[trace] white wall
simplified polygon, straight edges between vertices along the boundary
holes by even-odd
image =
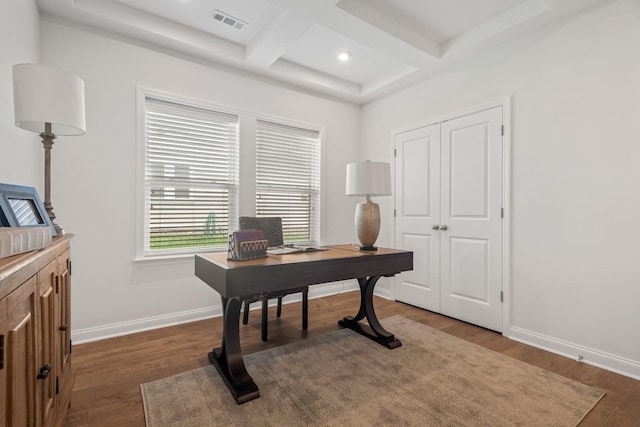
[[[32,186],[37,188],[42,198],[44,194],[43,173],[44,165],[44,151],[38,135],[16,127],[14,118],[12,66],[19,63],[37,63],[39,59],[39,19],[35,0],[22,0],[20,1],[0,1],[0,65],[0,183],[5,183]]]
[[[504,334],[577,358],[583,354],[585,361],[640,378],[640,261],[640,1],[622,0],[569,22],[546,35],[541,33],[506,45],[481,58],[461,64],[438,77],[363,107],[361,127],[363,156],[391,158],[391,132],[395,129],[512,95],[511,170],[511,275],[509,288],[512,328]]]
[[[345,163],[358,159],[359,107],[304,94],[232,73],[219,70],[113,39],[44,17],[41,26],[43,63],[77,73],[85,82],[87,132],[84,136],[59,138],[53,152],[53,200],[59,224],[76,236],[72,242],[73,274],[72,326],[75,341],[89,340],[149,327],[156,327],[220,313],[219,295],[194,276],[193,258],[172,263],[134,263],[136,227],[136,112],[135,97],[137,85],[218,104],[318,125],[325,127],[323,199],[324,210],[323,241],[327,244],[344,242],[343,236],[353,234],[352,220],[355,203],[344,195]]]

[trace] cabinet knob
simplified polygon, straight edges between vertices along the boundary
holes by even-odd
[[[445,224],[444,224],[440,226],[440,230],[442,230],[443,231],[448,229],[447,225]]]
[[[49,363],[41,368],[37,376],[37,379],[46,379],[48,376],[51,370],[51,366]]]
[[[60,331],[66,331],[68,328],[68,326],[66,325],[61,325],[59,328]]]
[[[435,224],[430,227],[434,230],[439,230],[440,228],[441,227],[437,224]]]

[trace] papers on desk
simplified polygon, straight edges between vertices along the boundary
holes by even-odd
[[[285,245],[285,246],[274,248],[268,248],[267,251],[268,254],[278,255],[294,253],[312,252],[329,250],[328,248],[316,246],[292,245]]]

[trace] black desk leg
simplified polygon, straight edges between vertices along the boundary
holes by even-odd
[[[308,288],[306,288],[306,289],[302,294],[302,329],[306,331],[308,328]]]
[[[241,351],[239,335],[239,331],[240,309],[243,302],[237,298],[228,298],[222,297],[223,317],[223,336],[222,343],[220,348],[214,348],[212,352],[208,354],[209,361],[214,365],[234,397],[237,403],[241,404],[259,397],[260,393],[258,387],[246,371]]]
[[[360,308],[356,317],[348,316],[337,322],[339,325],[353,330],[371,339],[388,348],[392,349],[402,346],[401,342],[392,334],[384,329],[377,319],[373,305],[373,293],[375,285],[381,276],[374,276],[367,278],[358,278],[361,296]],[[358,322],[366,317],[369,326]]]

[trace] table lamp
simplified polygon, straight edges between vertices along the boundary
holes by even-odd
[[[363,161],[348,164],[346,174],[346,195],[351,196],[366,196],[365,202],[357,204],[355,215],[355,224],[358,238],[361,244],[360,251],[374,251],[378,249],[373,245],[377,239],[380,228],[380,214],[379,205],[371,200],[370,196],[387,196],[391,194],[390,164],[381,162]]]
[[[77,76],[46,66],[35,64],[18,64],[13,66],[13,80],[15,123],[17,127],[30,131],[39,133],[45,150],[45,196],[44,205],[58,235],[64,234],[62,228],[56,224],[50,196],[51,184],[51,152],[53,141],[57,135],[82,135],[86,132],[84,98],[84,81]]]

